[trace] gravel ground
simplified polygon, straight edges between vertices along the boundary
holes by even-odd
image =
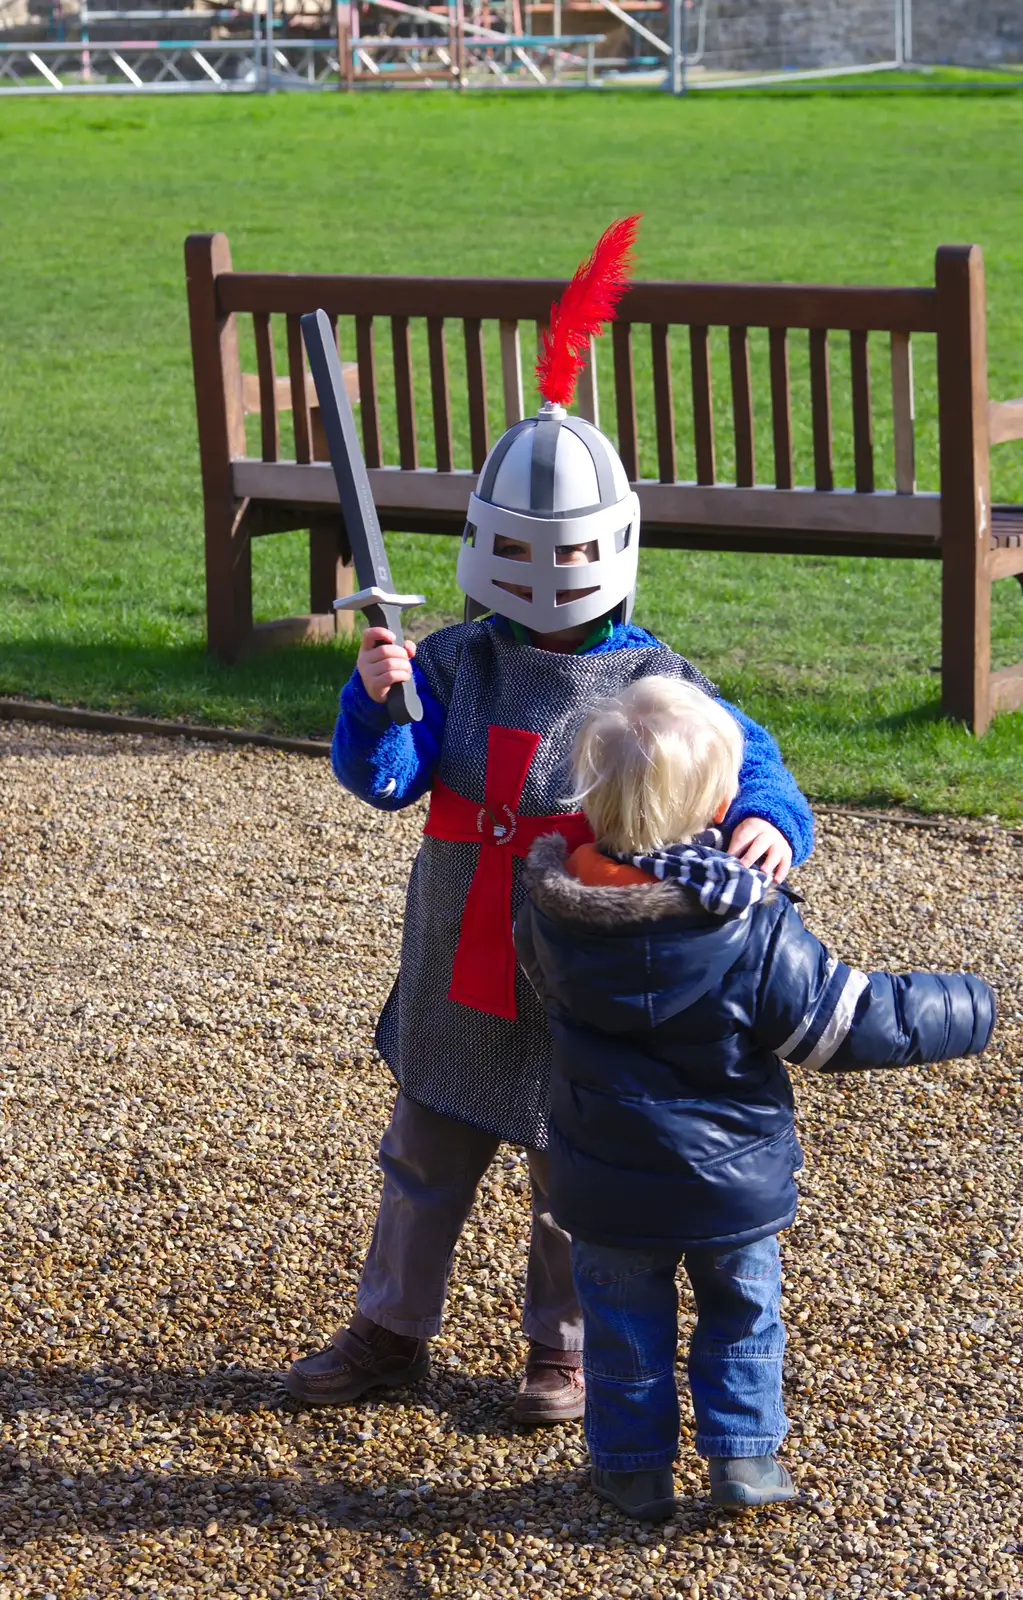
[[[801,1215],[785,1241],[791,1465],[804,1494],[796,1505],[730,1521],[710,1511],[688,1431],[678,1466],[679,1514],[648,1533],[601,1506],[589,1493],[580,1425],[529,1435],[506,1419],[524,1349],[516,1321],[528,1217],[522,1154],[508,1149],[489,1174],[458,1254],[449,1316],[432,1379],[404,1398],[330,1414],[289,1410],[276,1376],[296,1353],[315,1347],[349,1311],[378,1193],[374,1153],[393,1089],[371,1046],[373,1022],[394,972],[404,881],[421,817],[382,817],[342,793],[324,762],[292,755],[0,725],[0,1060],[5,1101],[1,1278],[0,1600],[217,1596],[569,1596],[824,1600],[895,1595],[1023,1597],[1020,1158],[1023,1049],[1023,836],[980,823],[920,826],[822,813],[817,857],[799,876],[811,925],[858,965],[971,965],[998,988],[1002,1013],[995,1044],[983,1061],[844,1081],[796,1076],[806,1162]]]

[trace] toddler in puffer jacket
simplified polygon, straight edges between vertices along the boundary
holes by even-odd
[[[775,1455],[788,1429],[782,1397],[783,1330],[778,1235],[796,1215],[795,1171],[801,1164],[786,1062],[829,1072],[933,1062],[982,1052],[991,1038],[996,1008],[990,987],[969,973],[863,974],[832,956],[804,925],[789,892],[724,852],[721,834],[707,829],[724,818],[735,791],[743,743],[733,719],[692,684],[651,675],[591,709],[575,742],[574,781],[596,841],[568,854],[562,837],[539,839],[529,857],[529,894],[515,926],[516,951],[546,1009],[553,1041],[549,1191],[552,1219],[572,1236],[572,1267],[584,1319],[585,1425],[595,1490],[633,1517],[656,1522],[674,1510],[672,1467],[678,1446],[676,1269],[683,1262],[699,1313],[687,1364],[699,1453],[709,1458],[712,1502],[737,1511],[793,1497],[796,1488]]]

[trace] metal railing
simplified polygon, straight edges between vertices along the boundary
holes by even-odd
[[[273,42],[270,52],[260,39],[224,39],[220,40],[136,40],[0,44],[0,96],[27,95],[146,93],[248,92],[277,88],[319,89],[338,86],[337,45],[331,40]]]
[[[256,92],[272,89],[337,90],[342,84],[337,43],[332,40],[274,40],[268,50],[265,38],[203,40],[137,40],[0,43],[0,96]],[[448,33],[422,37],[364,36],[353,41],[345,87],[361,88],[399,81],[417,82],[424,87],[489,83],[498,86],[565,84],[596,85],[602,72],[615,73],[630,62],[596,56],[604,35],[464,37],[459,59]]]

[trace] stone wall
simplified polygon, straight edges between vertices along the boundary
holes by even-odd
[[[914,60],[927,63],[947,63],[977,66],[1023,63],[1023,0],[914,0],[912,11],[912,48]]]
[[[709,69],[768,71],[851,64],[890,58],[892,51],[892,6],[884,0],[799,0],[708,0],[705,13],[705,64]],[[694,0],[688,11],[688,39],[691,50],[696,48],[700,0]]]
[[[704,64],[708,69],[763,72],[865,64],[893,59],[895,51],[894,0],[706,0]],[[1023,63],[1023,0],[912,0],[912,59],[917,62],[973,65]],[[691,0],[687,13],[688,46],[691,53],[697,50],[701,0]]]

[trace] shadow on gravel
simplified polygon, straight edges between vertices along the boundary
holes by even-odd
[[[524,1522],[552,1524],[571,1543],[589,1543],[596,1535],[631,1527],[592,1495],[586,1470],[539,1473],[492,1489],[390,1479],[370,1487],[331,1473],[331,1438],[324,1438],[311,1466],[296,1466],[287,1474],[189,1472],[186,1451],[175,1446],[182,1467],[91,1469],[60,1461],[61,1436],[56,1431],[45,1459],[21,1455],[13,1443],[0,1448],[0,1549],[23,1541],[25,1534],[62,1536],[71,1531],[100,1534],[177,1527],[205,1528],[211,1520],[281,1529],[310,1518],[325,1527],[377,1533],[394,1544],[396,1555],[418,1556],[422,1546],[447,1528],[485,1528],[518,1536]],[[0,1369],[0,1404],[8,1414],[31,1410],[51,1413],[58,1431],[61,1414],[102,1418],[124,1404],[138,1408],[128,1427],[142,1439],[149,1414],[163,1421],[184,1412],[191,1416],[292,1409],[300,1432],[308,1425],[324,1427],[335,1436],[347,1432],[339,1412],[303,1412],[286,1400],[275,1374],[239,1368],[213,1371],[112,1368],[90,1372],[58,1364],[42,1369]],[[454,1432],[498,1436],[522,1432],[507,1416],[514,1380],[441,1376],[413,1391],[417,1402],[442,1411]],[[681,1503],[671,1528],[696,1535],[721,1519],[705,1502]],[[357,1427],[364,1421],[365,1407],[348,1414]]]
[[[69,1364],[56,1363],[34,1368],[0,1368],[0,1403],[5,1411],[33,1410],[64,1411],[86,1415],[107,1410],[117,1402],[131,1402],[148,1411],[171,1413],[190,1410],[241,1413],[279,1408],[285,1399],[278,1373],[244,1368],[215,1368],[206,1372],[196,1368],[129,1368],[114,1364],[84,1370]]]
[[[476,1528],[517,1534],[526,1518],[560,1528],[560,1539],[579,1544],[635,1526],[607,1509],[591,1493],[586,1475],[575,1471],[558,1477],[539,1476],[493,1489],[417,1491],[396,1480],[371,1491],[331,1476],[326,1462],[312,1475],[286,1477],[150,1471],[69,1471],[56,1482],[54,1466],[36,1461],[20,1467],[8,1447],[0,1457],[0,1549],[22,1541],[27,1523],[35,1534],[102,1533],[188,1527],[205,1528],[212,1518],[222,1525],[246,1524],[278,1529],[314,1519],[319,1526],[380,1534],[395,1541],[396,1550],[425,1541],[448,1528]],[[695,1535],[720,1522],[723,1515],[702,1501],[682,1502],[667,1529]]]
[[[82,759],[83,749],[80,733],[76,741],[69,736],[62,738],[54,724],[29,724],[46,731],[45,750],[39,738],[30,735],[13,739],[9,737],[4,740],[0,749],[0,764],[13,759],[50,759],[73,758]],[[121,754],[120,749],[112,745],[102,746],[97,743],[98,747],[89,751],[89,759],[100,759]]]
[[[405,1404],[423,1406],[444,1413],[452,1431],[465,1436],[519,1436],[529,1433],[509,1417],[519,1375],[469,1376],[436,1367],[431,1377],[408,1390],[372,1390],[353,1406],[341,1409],[308,1407],[292,1399],[283,1388],[283,1372],[226,1365],[205,1371],[195,1368],[141,1368],[111,1364],[84,1370],[69,1363],[55,1363],[33,1368],[0,1368],[0,1403],[5,1411],[64,1411],[80,1415],[104,1412],[118,1402],[128,1402],[146,1411],[173,1414],[188,1411],[241,1414],[271,1410],[329,1425],[335,1433],[343,1433],[348,1420],[353,1431],[364,1426],[366,1411]]]

